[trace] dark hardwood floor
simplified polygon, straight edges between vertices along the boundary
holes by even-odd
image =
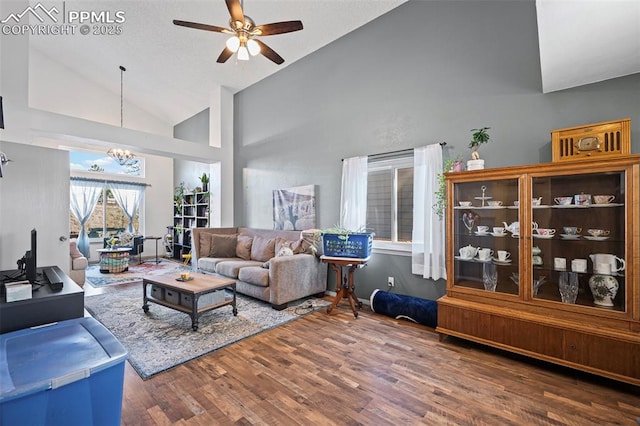
[[[640,388],[451,338],[441,342],[430,328],[376,314],[364,307],[358,319],[354,318],[347,304],[343,303],[329,315],[321,311],[243,341],[143,381],[127,362],[125,373],[122,425],[412,425],[637,425],[640,417]]]

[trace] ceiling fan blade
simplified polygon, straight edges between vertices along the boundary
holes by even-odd
[[[225,48],[221,53],[217,59],[218,64],[219,63],[223,63],[227,61],[233,54],[234,52],[229,49],[225,47]]]
[[[240,1],[241,0],[226,0],[226,4],[232,19],[234,27],[236,21],[241,22],[240,28],[244,27],[245,20],[244,15]],[[235,26],[234,29],[238,29]]]
[[[259,40],[254,40],[257,42],[261,49],[261,54],[263,55],[275,63],[279,65],[283,63],[284,61],[285,60],[272,49],[263,42]]]
[[[258,26],[254,29],[260,31],[259,35],[264,36],[280,34],[298,31],[303,29],[303,25],[301,21],[297,20],[298,21],[288,21],[266,24]]]
[[[234,32],[228,29],[216,26],[205,24],[191,22],[178,20],[173,20],[173,24],[180,26],[197,29],[210,31],[231,34],[235,34]]]

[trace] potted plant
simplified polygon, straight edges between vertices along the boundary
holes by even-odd
[[[443,167],[443,173],[439,173],[437,176],[439,186],[435,194],[436,196],[436,201],[433,206],[435,211],[442,220],[446,207],[446,184],[445,173],[450,172],[456,172],[463,171],[463,161],[459,158],[445,160]]]
[[[205,173],[204,172],[200,178],[200,180],[202,184],[202,191],[204,192],[208,192],[209,176]]]
[[[484,169],[484,160],[480,159],[478,152],[480,145],[484,144],[490,141],[490,136],[487,132],[491,127],[483,127],[478,129],[472,129],[472,139],[468,147],[472,149],[472,159],[467,162],[467,166],[468,170],[473,170]]]

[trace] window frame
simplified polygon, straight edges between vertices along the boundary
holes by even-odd
[[[374,236],[372,247],[374,253],[396,255],[411,256],[412,241],[402,242],[397,241],[398,235],[398,169],[409,168],[414,168],[413,151],[411,154],[391,158],[379,159],[369,159],[367,173],[379,171],[393,170],[392,185],[392,193],[391,232],[391,241],[376,240]]]

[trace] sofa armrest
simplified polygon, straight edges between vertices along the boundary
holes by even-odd
[[[326,291],[327,281],[327,265],[323,263],[316,257],[310,254],[299,254],[291,256],[274,257],[269,262],[269,273],[270,303],[276,305]]]
[[[71,269],[74,270],[82,270],[87,268],[88,266],[88,261],[86,257],[79,257],[75,258],[71,258]]]

